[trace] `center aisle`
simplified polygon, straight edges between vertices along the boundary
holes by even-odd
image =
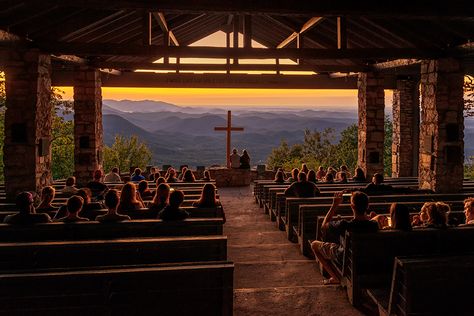
[[[252,187],[240,188],[219,188],[220,197],[226,213],[227,222],[224,227],[224,234],[228,236],[228,258],[235,263],[234,282],[234,315],[295,315],[362,315],[350,305],[344,290],[339,287],[322,285],[322,277],[318,271],[315,262],[301,255],[297,244],[292,244],[285,238],[285,234],[277,229],[275,223],[270,221],[268,216],[256,204],[252,194]]]

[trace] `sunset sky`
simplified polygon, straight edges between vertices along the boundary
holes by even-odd
[[[105,88],[102,91],[104,99],[125,100],[156,100],[184,106],[252,106],[267,107],[276,106],[314,108],[357,108],[357,90],[328,90],[306,89],[233,89],[183,88]],[[225,32],[218,32],[190,45],[191,46],[225,46]],[[210,60],[183,58],[180,63],[209,63]],[[274,60],[246,60],[241,63],[274,63]],[[65,99],[72,99],[72,87],[60,87],[66,92]],[[391,91],[386,90],[386,106],[390,105],[392,96]],[[252,47],[263,47],[260,43],[253,41]],[[290,60],[280,60],[281,64],[295,63]],[[212,60],[216,63],[224,63],[226,60]],[[170,58],[170,63],[174,62]]]

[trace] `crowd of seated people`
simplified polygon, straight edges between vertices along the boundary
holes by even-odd
[[[79,189],[75,187],[75,178],[70,176],[65,186],[66,192],[65,197],[69,196],[65,203],[59,207],[53,204],[57,191],[51,186],[44,187],[41,193],[41,200],[37,208],[34,207],[34,193],[24,192],[18,195],[16,202],[18,213],[6,216],[3,222],[13,224],[25,224],[44,223],[52,221],[70,223],[95,220],[105,223],[116,222],[138,218],[163,218],[167,220],[187,218],[189,214],[180,208],[185,196],[182,191],[171,190],[164,177],[157,177],[157,188],[154,192],[149,189],[147,180],[142,180],[138,183],[128,182],[123,185],[120,190],[110,189],[105,185],[102,172],[99,170],[93,173],[93,180],[89,182],[87,186]],[[203,186],[200,198],[192,204],[197,208],[207,208],[222,207],[216,196],[216,188],[212,183],[208,183]],[[188,169],[184,173],[182,182],[196,182],[195,176],[192,171]],[[207,169],[203,177],[211,180],[210,173]],[[94,196],[92,189],[96,190],[96,198],[102,195],[102,199],[93,200]],[[154,197],[147,205],[142,198]],[[167,172],[173,177],[174,169],[170,168]],[[118,168],[113,168],[111,172],[118,174]],[[134,172],[135,176],[141,174],[136,168]],[[225,222],[223,210],[222,213]]]

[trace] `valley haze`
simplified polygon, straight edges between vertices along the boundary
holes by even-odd
[[[148,100],[139,101],[121,100],[103,100],[103,119],[104,143],[109,146],[113,143],[115,135],[131,136],[136,135],[149,146],[153,154],[152,164],[157,165],[169,164],[177,167],[183,164],[198,166],[225,165],[225,132],[214,132],[215,126],[226,126],[227,110],[232,110],[232,125],[245,128],[243,132],[232,132],[232,146],[240,150],[247,149],[251,157],[251,165],[264,164],[273,148],[278,147],[283,139],[290,145],[303,142],[304,129],[321,131],[329,127],[334,128],[336,136],[351,124],[357,123],[357,108],[338,108],[333,110],[329,107],[302,108],[233,106],[225,107],[202,107],[178,106],[170,103]],[[466,155],[474,153],[474,145],[468,142],[474,132],[474,123],[470,120],[466,120]]]

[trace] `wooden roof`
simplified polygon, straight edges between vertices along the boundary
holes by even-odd
[[[464,59],[467,71],[471,72],[473,49],[471,42],[474,37],[474,7],[470,1],[448,1],[441,3],[423,0],[382,3],[378,1],[352,2],[348,4],[332,1],[302,1],[299,5],[288,1],[175,0],[171,1],[148,0],[134,1],[80,0],[0,1],[0,30],[19,36],[20,40],[0,39],[0,47],[9,48],[16,46],[37,47],[56,56],[71,55],[79,58],[56,58],[54,62],[57,83],[66,83],[71,78],[65,73],[79,63],[122,71],[121,75],[104,81],[116,85],[145,85],[167,86],[206,85],[202,75],[182,74],[138,74],[130,71],[139,68],[170,70],[188,70],[193,66],[159,65],[151,63],[160,57],[267,58],[288,58],[299,61],[299,65],[281,66],[278,70],[306,71],[312,70],[323,76],[312,85],[316,88],[326,79],[326,88],[333,82],[338,89],[344,86],[332,75],[336,72],[349,73],[376,68],[393,75],[412,75],[418,72],[417,59],[451,56]],[[233,27],[269,49],[188,47],[192,43],[217,31],[232,31]],[[277,86],[298,87],[303,80],[276,74],[264,76],[261,86]],[[247,80],[244,75],[223,74],[205,77],[216,86],[238,86]],[[277,70],[276,66],[241,65],[199,66],[202,70],[257,70],[267,68]],[[345,80],[348,87],[354,87],[355,80]],[[257,88],[259,79],[253,80]]]

